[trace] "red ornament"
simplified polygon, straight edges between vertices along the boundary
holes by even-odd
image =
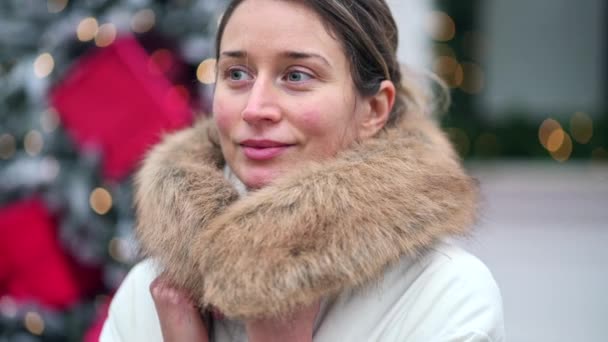
[[[94,147],[102,151],[104,176],[108,178],[118,180],[129,174],[135,168],[147,149],[159,140],[162,133],[180,128],[190,123],[193,117],[183,86],[175,86],[160,72],[149,66],[154,63],[138,42],[130,36],[118,39],[112,45],[95,51],[81,58],[65,77],[51,92],[51,103],[59,113],[62,123],[68,132],[81,148]]]
[[[0,241],[0,297],[7,295],[18,301],[34,301],[51,308],[58,309],[63,309],[68,307],[80,298],[80,289],[69,258],[63,252],[56,236],[56,223],[41,201],[34,199],[0,208],[0,233],[2,237]]]

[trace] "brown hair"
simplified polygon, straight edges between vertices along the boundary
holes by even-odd
[[[288,1],[300,1],[316,12],[327,27],[330,33],[334,34],[343,47],[345,55],[351,60],[351,73],[356,88],[362,96],[376,95],[383,80],[391,80],[397,89],[397,94],[393,108],[388,119],[387,126],[394,126],[405,116],[410,113],[427,113],[431,111],[429,99],[423,85],[419,82],[409,77],[409,71],[401,66],[397,59],[398,31],[396,23],[388,6],[384,0],[284,0]],[[220,48],[223,33],[228,22],[234,11],[244,0],[231,0],[220,22],[216,39],[216,58],[219,58]],[[404,80],[402,73],[408,73],[408,79]]]

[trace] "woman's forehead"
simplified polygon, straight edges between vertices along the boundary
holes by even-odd
[[[340,45],[327,31],[325,26],[317,14],[305,5],[299,2],[275,0],[246,0],[237,8],[229,19],[223,33],[221,44],[221,51],[244,51],[250,54],[254,51],[264,49],[283,53],[291,51],[330,56],[337,52],[341,52]]]

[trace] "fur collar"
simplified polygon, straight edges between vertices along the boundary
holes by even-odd
[[[137,235],[145,256],[157,258],[176,285],[188,289],[202,306],[213,305],[230,318],[249,318],[283,314],[319,298],[362,286],[380,278],[387,267],[405,256],[417,258],[443,237],[467,234],[476,216],[477,184],[466,175],[446,138],[435,123],[424,117],[409,117],[397,128],[387,129],[377,137],[356,145],[329,161],[307,165],[284,176],[265,188],[252,192],[241,198],[222,173],[223,162],[212,120],[203,120],[192,127],[167,136],[151,150],[136,177]]]

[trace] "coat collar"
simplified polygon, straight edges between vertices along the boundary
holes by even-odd
[[[230,318],[248,318],[283,314],[324,296],[332,296],[379,279],[387,267],[405,256],[417,258],[444,237],[467,234],[475,219],[477,199],[477,184],[466,175],[448,141],[435,123],[424,117],[409,117],[396,128],[387,129],[377,137],[358,144],[329,161],[309,164],[282,177],[270,185],[240,198],[237,191],[223,176],[223,162],[215,128],[210,120],[203,120],[192,127],[167,136],[149,153],[136,177],[137,236],[144,254],[158,259],[171,279],[179,286],[188,289],[202,306],[213,305]]]

